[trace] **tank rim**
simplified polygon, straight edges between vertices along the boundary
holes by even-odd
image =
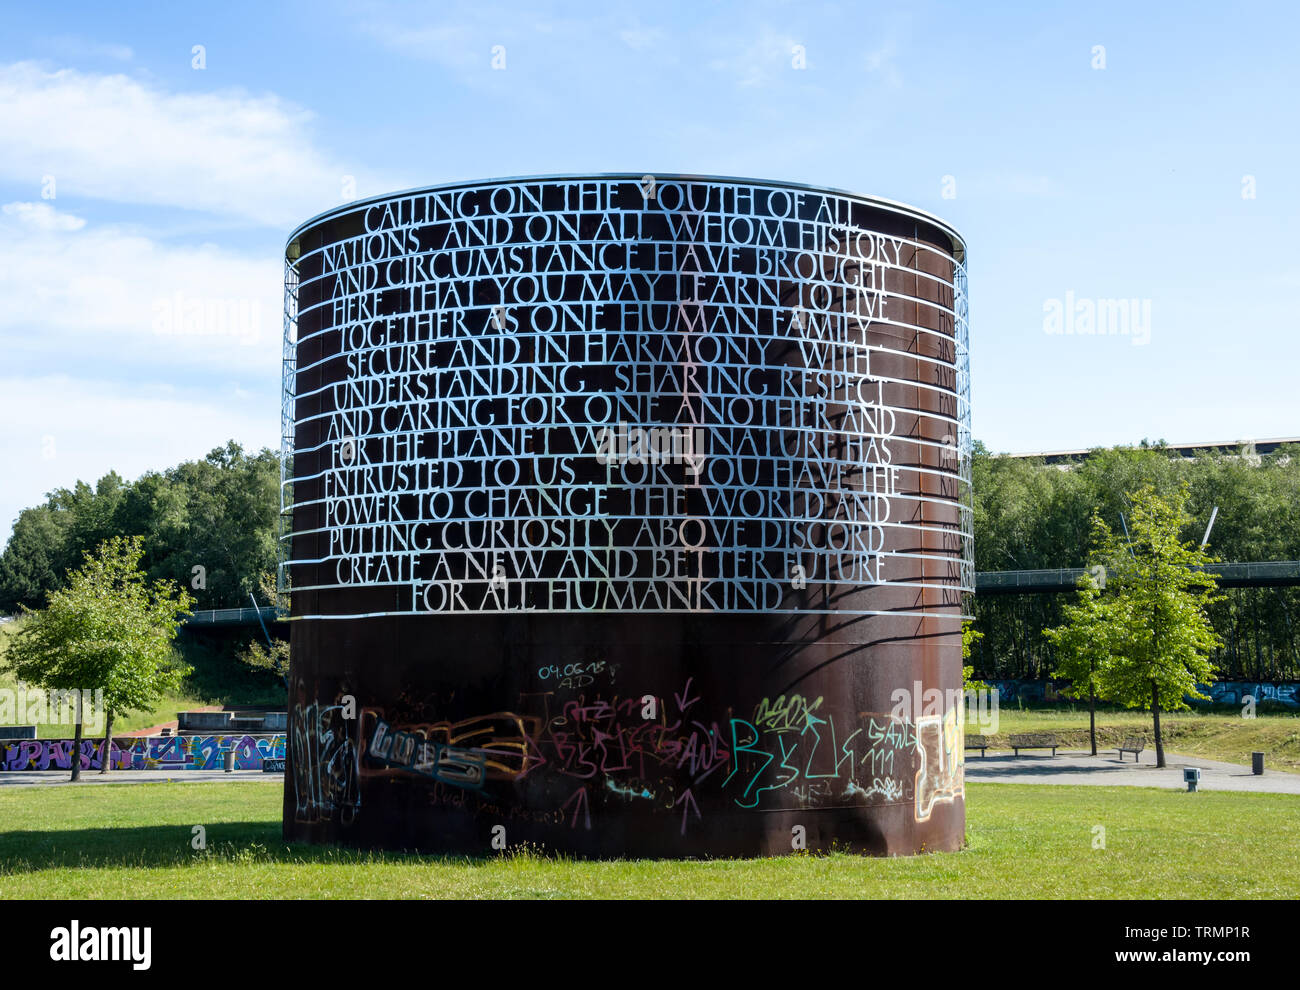
[[[420,194],[475,187],[501,185],[519,182],[577,180],[602,180],[613,179],[640,182],[649,174],[657,180],[683,180],[734,183],[832,194],[856,200],[870,206],[880,207],[933,225],[949,238],[953,256],[958,262],[965,263],[966,245],[964,238],[951,224],[934,214],[900,201],[855,192],[831,186],[738,176],[668,172],[627,172],[567,173],[535,174],[458,181],[421,186],[365,197],[322,211],[295,227],[285,242],[285,258],[291,261],[290,248],[304,232],[335,217],[375,204]]]

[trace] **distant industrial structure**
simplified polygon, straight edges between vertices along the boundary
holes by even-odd
[[[1176,454],[1187,460],[1192,460],[1209,453],[1219,453],[1231,456],[1258,457],[1274,453],[1281,447],[1300,444],[1300,437],[1290,437],[1259,440],[1245,439],[1230,441],[1216,441],[1176,444],[1159,443],[1147,445],[1146,449],[1160,450]],[[1014,453],[998,455],[1019,459],[1041,459],[1049,465],[1074,463],[1085,458],[1100,448]]]

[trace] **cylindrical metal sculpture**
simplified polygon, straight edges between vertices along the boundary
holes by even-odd
[[[292,581],[292,666],[285,837],[375,847],[483,853],[525,842],[582,856],[752,855],[835,848],[879,854],[958,849],[964,837],[960,635],[962,595],[973,590],[964,244],[936,217],[887,201],[801,185],[695,176],[599,175],[473,182],[398,193],[337,208],[295,230],[286,249],[284,575]]]

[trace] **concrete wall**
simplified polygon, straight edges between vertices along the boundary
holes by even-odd
[[[110,752],[111,768],[123,770],[223,770],[225,753],[234,752],[236,769],[261,770],[264,759],[285,759],[286,739],[284,734],[262,735],[231,734],[141,737],[114,739]],[[72,739],[34,739],[4,743],[2,769],[8,771],[70,769],[76,742]],[[101,769],[103,756],[103,738],[81,740],[80,761],[82,769]]]

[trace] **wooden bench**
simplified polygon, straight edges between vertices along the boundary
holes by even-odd
[[[1035,749],[1042,748],[1051,750],[1054,758],[1058,744],[1054,734],[1048,733],[1031,733],[1027,734],[1011,734],[1010,743],[1017,757],[1020,749]]]
[[[988,736],[975,734],[967,734],[965,737],[965,750],[977,749],[979,750],[983,759],[986,750],[989,746]]]
[[[1145,743],[1143,738],[1129,738],[1124,741],[1123,745],[1117,747],[1121,761],[1123,761],[1124,752],[1130,752],[1134,754],[1135,758],[1135,763],[1139,762],[1139,754],[1143,751]]]

